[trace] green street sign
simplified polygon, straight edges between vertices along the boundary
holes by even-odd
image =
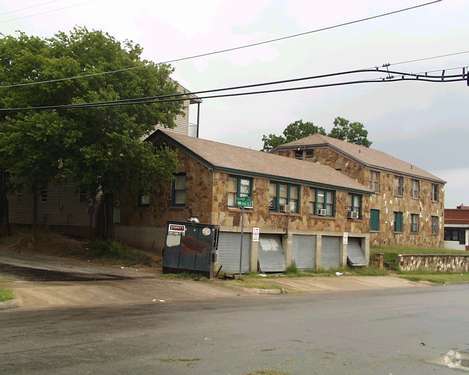
[[[237,197],[236,203],[239,208],[251,208],[252,206],[252,199],[249,197]]]

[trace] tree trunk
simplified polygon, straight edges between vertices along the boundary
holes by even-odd
[[[10,231],[9,220],[8,199],[7,194],[7,179],[5,171],[0,171],[0,234],[5,233],[8,235],[12,234]]]
[[[34,187],[32,193],[33,199],[32,224],[32,228],[33,242],[35,243],[37,239],[38,223],[38,192],[37,188]]]
[[[98,229],[98,235],[101,239],[108,240],[113,239],[114,235],[113,214],[113,193],[104,193],[102,197],[101,203],[99,208]]]
[[[94,240],[95,236],[95,228],[93,228],[93,225],[96,208],[96,198],[94,197],[92,198],[92,202],[90,205],[88,209],[88,216],[89,220],[88,227],[89,232],[88,235],[90,241]]]

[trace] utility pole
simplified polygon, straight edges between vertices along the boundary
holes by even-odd
[[[241,209],[240,228],[241,232],[240,237],[240,254],[239,273],[239,277],[241,277],[242,273],[242,269],[243,247],[244,227],[244,205],[241,205]]]

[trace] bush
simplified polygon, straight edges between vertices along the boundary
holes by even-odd
[[[11,290],[7,289],[4,289],[0,288],[0,302],[8,301],[9,300],[14,299],[14,294]]]
[[[297,267],[295,262],[292,262],[290,266],[288,268],[287,266],[286,273],[289,274],[298,274],[299,272],[298,268]]]

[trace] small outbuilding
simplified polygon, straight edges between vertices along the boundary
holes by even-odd
[[[465,206],[462,204],[454,209],[445,209],[445,234],[444,232],[445,247],[451,249],[469,250],[469,206]]]

